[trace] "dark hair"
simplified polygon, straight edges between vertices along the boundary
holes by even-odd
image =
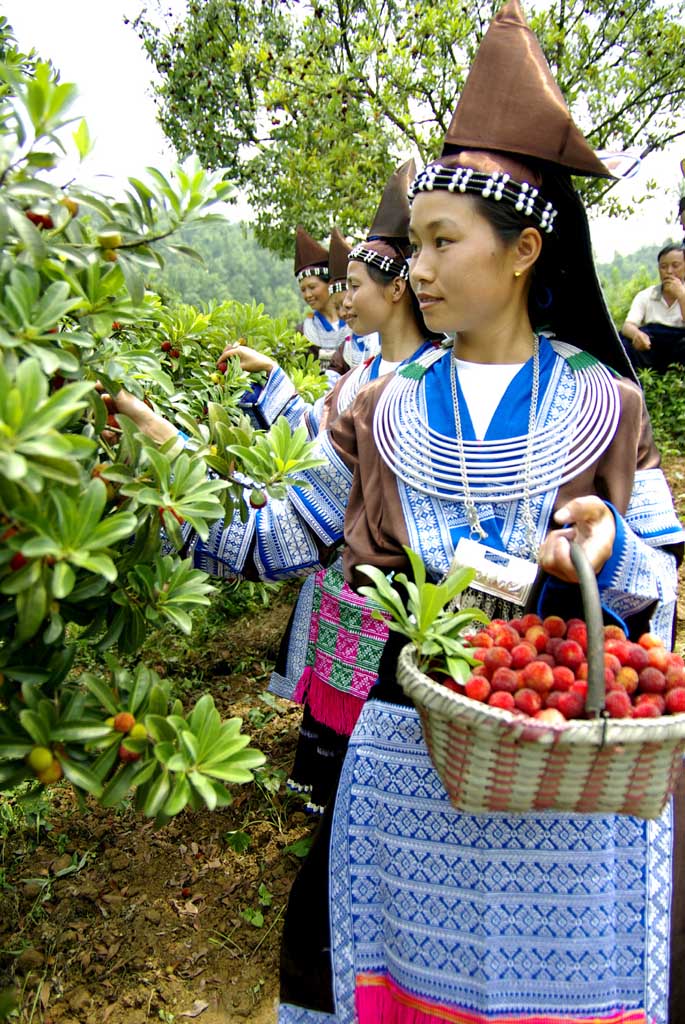
[[[661,259],[662,257],[672,252],[676,251],[681,252],[685,257],[685,250],[682,245],[676,243],[672,243],[663,247],[658,254],[657,259],[657,264]]]
[[[558,289],[563,271],[559,255],[559,243],[554,234],[539,232],[542,240],[542,249],[532,271],[528,299],[528,314],[533,328],[538,332],[550,327],[550,308],[553,302],[555,293]],[[472,197],[478,212],[490,225],[497,236],[505,246],[512,246],[525,228],[535,226],[530,219],[507,203],[497,203],[490,199],[476,195]]]
[[[426,325],[416,296],[407,279],[407,292],[410,298],[411,305],[414,318],[420,330],[427,340],[443,340],[444,333],[431,331]],[[365,267],[372,281],[382,287],[391,283],[397,276],[383,271],[379,268],[372,264],[366,264],[363,260],[352,262],[358,262]],[[393,245],[397,249],[399,258],[405,259],[405,256],[401,248]]]

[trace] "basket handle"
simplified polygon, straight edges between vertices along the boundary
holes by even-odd
[[[596,718],[603,713],[605,705],[605,683],[603,618],[595,573],[583,549],[574,539],[570,543],[570,556],[578,576],[587,630],[588,687],[585,704],[585,710],[589,717]]]

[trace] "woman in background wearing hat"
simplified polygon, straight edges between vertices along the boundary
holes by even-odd
[[[329,362],[330,369],[341,374],[378,354],[380,347],[380,341],[377,331],[367,335],[359,335],[348,326],[344,339]],[[352,246],[346,241],[337,228],[334,227],[331,233],[329,252],[329,264],[331,275],[329,287],[339,317],[347,323],[343,308],[346,290],[347,268],[348,259]]]
[[[344,321],[339,318],[333,298],[329,290],[329,252],[313,239],[303,227],[298,225],[296,234],[295,273],[302,297],[312,311],[297,328],[310,342],[310,352],[326,364],[344,339],[346,327]]]

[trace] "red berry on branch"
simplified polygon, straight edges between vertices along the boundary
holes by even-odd
[[[160,349],[165,352],[169,352],[171,350],[172,346],[171,342],[167,340],[164,340],[160,345]]]
[[[16,552],[12,557],[10,561],[10,569],[15,572],[21,569],[26,565],[28,560],[26,558],[21,552]]]

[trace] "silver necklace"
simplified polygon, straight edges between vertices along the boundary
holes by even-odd
[[[531,472],[533,448],[535,435],[540,376],[539,353],[539,337],[533,334],[533,363],[531,397],[525,451],[523,480],[522,515],[527,545],[531,556],[537,558],[537,544],[536,529],[531,508]],[[459,407],[457,383],[456,356],[454,348],[450,360],[450,381],[455,423],[455,436],[462,479],[464,507],[471,537],[485,538],[487,534],[480,522],[477,509],[470,488]]]

